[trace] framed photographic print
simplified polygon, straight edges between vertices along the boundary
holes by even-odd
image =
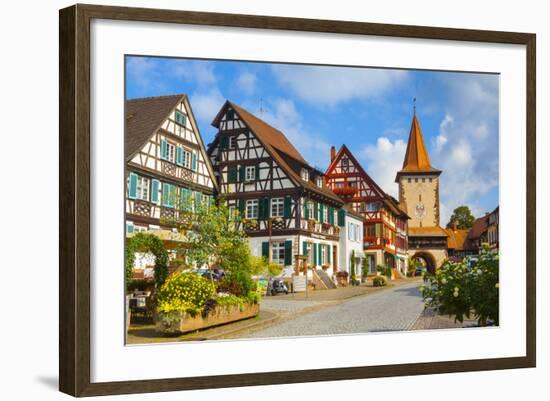
[[[534,367],[536,358],[535,269],[535,38],[534,34],[85,5],[76,5],[60,11],[60,391],[76,396],[132,393]]]

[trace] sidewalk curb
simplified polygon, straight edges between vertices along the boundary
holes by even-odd
[[[268,313],[275,315],[271,317],[264,320],[258,321],[251,321],[249,325],[246,325],[241,327],[229,329],[225,331],[208,336],[203,337],[203,340],[213,340],[230,335],[235,334],[239,332],[248,330],[253,329],[257,330],[258,328],[262,328],[271,324],[280,319],[281,317],[280,315],[274,312],[270,312]]]

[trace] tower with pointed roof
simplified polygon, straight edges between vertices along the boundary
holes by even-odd
[[[412,121],[407,148],[402,168],[397,173],[396,178],[399,188],[399,202],[410,217],[408,224],[409,258],[423,261],[428,270],[432,272],[448,257],[448,233],[440,227],[440,210],[439,189],[441,170],[434,168],[431,164],[418,119],[415,111]]]
[[[409,222],[409,227],[439,227],[440,206],[439,197],[439,177],[442,171],[432,167],[416,113],[414,113],[409,136],[408,143],[402,169],[397,172],[396,181],[399,186],[399,196],[400,204],[404,205],[408,215],[412,218]]]

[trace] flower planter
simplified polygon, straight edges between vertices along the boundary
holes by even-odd
[[[217,326],[249,318],[259,315],[259,304],[245,304],[241,307],[240,305],[221,306],[217,306],[204,317],[200,314],[192,315],[188,312],[178,311],[167,313],[159,313],[156,326],[158,331],[168,334],[179,334],[204,329],[210,327]]]

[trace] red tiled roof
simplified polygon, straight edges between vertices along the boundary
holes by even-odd
[[[408,233],[410,237],[449,237],[446,231],[440,227],[434,227],[408,227]]]
[[[464,250],[465,248],[466,239],[468,235],[469,231],[468,229],[459,229],[455,230],[451,229],[444,229],[448,236],[447,244],[449,249],[460,250]]]

